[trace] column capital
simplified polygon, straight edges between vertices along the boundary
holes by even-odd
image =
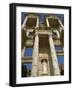
[[[52,33],[51,34],[50,32],[49,37],[52,38]]]
[[[35,36],[38,36],[40,34],[37,32],[35,32]]]

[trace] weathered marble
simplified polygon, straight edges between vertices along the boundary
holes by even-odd
[[[55,49],[52,37],[52,35],[49,35],[49,41],[51,54],[52,62],[53,63],[54,75],[60,75],[60,72],[58,62]]]
[[[37,33],[35,36],[34,48],[33,51],[33,55],[32,68],[32,72],[31,76],[35,76],[33,77],[37,76],[38,72],[37,73],[38,69],[38,62],[39,50],[39,38]]]

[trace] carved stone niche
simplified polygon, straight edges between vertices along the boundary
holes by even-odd
[[[41,61],[42,71],[42,75],[47,75],[48,73],[48,66],[47,59],[42,59]]]
[[[40,53],[39,56],[39,62],[40,72],[41,76],[43,76],[48,75],[48,63],[49,55],[46,53]]]

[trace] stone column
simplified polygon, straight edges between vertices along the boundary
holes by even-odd
[[[62,28],[63,31],[64,29],[64,27],[60,19],[58,19],[58,21]]]
[[[54,71],[54,75],[60,75],[60,72],[58,62],[55,49],[54,44],[52,37],[52,35],[49,35],[49,41],[51,54],[52,62]]]
[[[38,69],[39,67],[39,76],[41,76],[42,72],[42,66],[40,58],[39,60],[40,60],[38,65],[39,65]]]
[[[36,28],[37,27],[39,26],[39,18],[37,18]]]
[[[49,22],[47,17],[46,19],[47,27],[49,27]]]
[[[21,52],[21,57],[24,57],[25,49],[26,48],[25,45]]]
[[[33,56],[32,67],[32,71],[31,76],[36,77],[38,72],[38,61],[39,57],[38,59],[39,47],[39,38],[37,33],[35,36],[35,39],[33,51],[33,55],[32,58]]]
[[[22,31],[23,29],[24,28],[28,18],[28,17],[27,15],[21,27]]]
[[[49,59],[47,63],[48,63],[48,76],[50,76],[50,67],[49,63],[50,65],[49,61]]]

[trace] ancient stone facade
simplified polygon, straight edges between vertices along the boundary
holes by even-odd
[[[25,69],[22,65],[22,73],[22,77],[31,76],[31,77],[44,76],[49,75],[47,76],[51,76],[60,75],[61,74],[61,70],[59,66],[57,55],[61,55],[64,56],[64,39],[63,41],[64,35],[64,33],[63,34],[61,33],[65,31],[64,30],[64,26],[59,18],[56,16],[55,15],[45,16],[45,20],[44,23],[41,23],[39,19],[39,16],[35,14],[28,14],[24,20],[24,21],[21,28],[22,36],[21,41],[22,41],[21,43],[22,45],[21,50],[21,62],[23,66],[24,63],[24,65],[31,64],[31,69],[26,69],[26,66]],[[61,50],[57,52],[56,51],[55,46],[59,46],[63,48],[63,50]],[[27,55],[28,53],[30,55]],[[60,37],[62,36],[63,38]],[[26,53],[27,50],[27,54]],[[30,68],[30,66],[28,67]],[[25,74],[27,75],[24,75]]]

